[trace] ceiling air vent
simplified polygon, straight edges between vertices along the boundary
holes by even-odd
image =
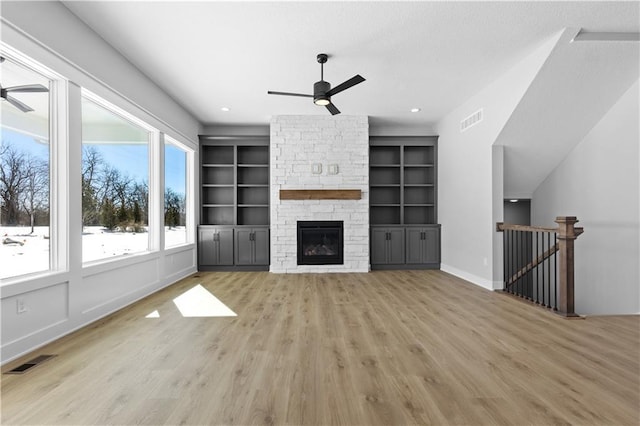
[[[466,118],[461,121],[460,124],[460,131],[463,132],[482,121],[483,119],[483,109],[480,109]]]

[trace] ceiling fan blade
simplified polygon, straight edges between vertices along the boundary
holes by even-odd
[[[308,97],[313,98],[314,96],[312,95],[295,93],[285,92],[268,91],[267,93],[273,95],[282,95],[289,96]]]
[[[25,92],[23,93],[32,92],[47,92],[50,90],[49,89],[42,85],[38,84],[33,84],[31,85],[26,85],[9,87],[4,89],[7,92]]]
[[[333,116],[334,115],[340,114],[340,112],[336,106],[332,103],[330,103],[326,105],[326,107],[330,112]]]
[[[11,103],[13,105],[17,108],[26,113],[27,112],[33,111],[33,109],[28,106],[20,101],[8,95],[5,98],[7,102]]]
[[[349,88],[358,84],[366,80],[362,76],[357,75],[342,83],[328,91],[326,95],[330,97]]]

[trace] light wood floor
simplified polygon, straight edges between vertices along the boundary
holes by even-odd
[[[2,375],[2,424],[196,424],[385,425],[432,424],[444,425],[523,424],[638,425],[640,421],[640,317],[591,317],[584,320],[567,320],[505,295],[489,292],[438,271],[383,271],[366,274],[279,275],[266,273],[200,273],[3,368],[3,372],[38,354],[53,353],[59,356],[21,376]],[[239,315],[231,318],[183,318],[171,300],[200,283]],[[144,318],[158,309],[160,318]]]

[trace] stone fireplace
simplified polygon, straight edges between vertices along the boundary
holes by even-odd
[[[369,149],[368,116],[323,116],[276,116],[271,119],[270,140],[270,229],[271,273],[332,272],[369,272],[369,183],[368,158]],[[315,264],[298,264],[298,222],[322,222],[335,221],[343,223],[343,263]],[[280,199],[280,190],[319,190],[358,190],[362,193],[360,199]]]

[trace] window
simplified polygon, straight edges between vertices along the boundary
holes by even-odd
[[[187,185],[188,153],[178,143],[165,136],[165,151],[164,155],[165,161],[164,179],[165,183],[164,194],[164,216],[165,238],[165,247],[171,247],[187,243],[188,239],[186,222],[187,214]]]
[[[82,178],[83,263],[124,255],[149,251],[149,147],[153,132],[142,123],[91,95],[84,93],[82,100]]]
[[[0,84],[2,85],[0,159],[0,279],[10,278],[32,273],[46,271],[51,268],[50,199],[51,150],[50,145],[50,93],[51,81],[39,73],[7,57],[1,57],[0,62]]]

